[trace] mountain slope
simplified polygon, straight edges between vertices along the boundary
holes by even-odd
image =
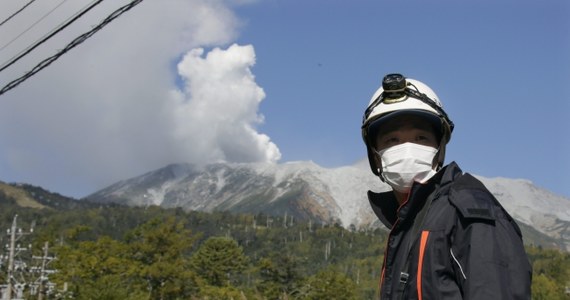
[[[23,207],[35,208],[42,209],[46,207],[37,201],[22,188],[19,188],[5,183],[0,181],[0,195],[4,198],[13,199],[18,206]]]
[[[122,181],[87,197],[87,200],[102,202],[117,202],[132,205],[159,205],[165,207],[182,207],[186,209],[203,211],[226,210],[237,212],[270,212],[281,211],[300,218],[316,218],[323,221],[331,221],[341,211],[334,199],[326,192],[314,188],[309,182],[318,182],[312,177],[320,168],[313,164],[283,164],[276,168],[271,164],[212,164],[202,168],[189,164],[177,164],[168,166],[132,179]],[[322,183],[320,188],[327,189]]]
[[[324,222],[337,222],[343,226],[377,226],[378,222],[370,209],[366,195],[367,190],[385,191],[390,189],[369,172],[367,165],[362,162],[356,165],[330,169],[321,167],[311,162],[292,162],[283,164],[228,164],[224,163],[212,164],[201,167],[190,164],[173,164],[137,177],[122,181],[89,196],[85,199],[97,202],[114,202],[138,206],[159,205],[165,207],[182,207],[186,209],[204,211],[227,210],[235,212],[262,212],[299,218],[309,218]],[[530,181],[501,178],[487,178],[479,177],[516,220],[542,233],[548,235],[562,247],[570,250],[570,201],[533,185]]]
[[[78,201],[75,199],[51,192],[40,187],[21,183],[10,183],[10,184],[0,181],[0,204],[8,203],[12,203],[19,207],[25,208],[40,209],[71,210],[81,208],[97,207],[101,204],[86,202],[88,201]]]

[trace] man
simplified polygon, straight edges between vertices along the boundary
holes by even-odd
[[[383,78],[382,85],[373,96],[365,112],[362,127],[362,136],[367,148],[371,171],[394,189],[384,193],[367,192],[370,202],[376,216],[390,229],[380,283],[380,299],[530,299],[530,291],[532,270],[524,250],[520,229],[512,218],[479,180],[464,172],[453,162],[443,168],[446,145],[450,139],[454,125],[445,112],[437,96],[428,86],[417,80],[406,78],[399,74],[390,74]]]

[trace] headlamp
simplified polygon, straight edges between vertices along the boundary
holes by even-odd
[[[381,103],[394,103],[404,101],[409,97],[412,97],[421,101],[428,105],[438,112],[448,123],[451,131],[453,131],[454,125],[445,112],[435,101],[424,94],[418,91],[416,87],[412,83],[408,83],[403,75],[396,73],[385,75],[382,81],[382,86],[383,92],[369,105],[364,114],[363,121],[363,127],[365,126],[369,116],[375,108]]]
[[[383,78],[382,85],[383,89],[385,93],[400,93],[405,91],[406,85],[406,80],[404,76],[400,74],[388,74]]]

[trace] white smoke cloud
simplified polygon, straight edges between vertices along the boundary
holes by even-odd
[[[176,162],[204,163],[223,160],[236,162],[257,161],[276,162],[280,157],[279,148],[266,136],[255,128],[263,122],[263,116],[258,113],[259,105],[266,95],[257,84],[250,68],[256,63],[253,46],[228,45],[235,39],[241,23],[221,1],[194,1],[182,0],[156,1],[148,0],[128,12],[47,68],[18,87],[0,97],[0,180],[30,182],[67,195],[83,196],[116,181]],[[83,27],[79,24],[41,49],[0,74],[1,86],[29,69],[42,58],[48,57],[79,34],[88,30],[122,4],[107,0],[104,7],[83,19]],[[18,9],[4,1],[0,4],[0,11],[12,12]],[[47,1],[38,1],[37,13],[48,11]],[[5,53],[0,52],[2,63],[14,54],[7,48]],[[25,37],[17,42],[29,45],[34,37]],[[29,24],[38,14],[26,17]],[[3,34],[13,34],[18,31],[8,29]],[[67,8],[67,17],[76,10]],[[203,48],[218,46],[209,52]],[[183,82],[184,86],[177,86],[176,82]]]
[[[176,139],[187,148],[188,153],[192,153],[193,161],[202,159],[208,161],[222,160],[243,162],[262,161],[276,162],[280,157],[279,149],[270,140],[268,136],[258,133],[253,126],[262,122],[263,118],[257,112],[259,104],[265,96],[263,90],[256,84],[250,68],[256,61],[253,46],[239,46],[234,44],[225,51],[218,48],[214,49],[203,58],[204,49],[195,49],[187,53],[183,60],[178,65],[178,70],[185,83],[184,89],[179,96],[176,118]]]

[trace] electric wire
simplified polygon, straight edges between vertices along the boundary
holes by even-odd
[[[7,47],[26,33],[34,27],[40,22],[48,16],[54,11],[67,1],[68,0],[63,0],[63,1],[59,3],[56,7],[53,8],[45,14],[42,17],[32,24],[26,29],[6,44],[0,48],[0,52],[1,51]]]
[[[6,19],[0,23],[0,26],[4,25],[7,22],[22,11],[36,0],[31,0],[21,8]]]
[[[0,90],[0,95],[2,95],[8,91],[14,88],[49,65],[63,55],[78,45],[82,43],[104,27],[127,11],[139,4],[144,0],[134,0],[131,2],[121,7],[112,13],[106,18],[91,30],[81,35],[76,38],[71,42],[63,49],[62,49],[54,55],[45,59],[24,75],[17,79],[9,83]]]
[[[39,46],[64,29],[81,17],[90,10],[102,2],[104,0],[97,0],[70,20],[48,35],[19,55],[4,65],[0,68],[0,72],[1,72],[22,58]]]

